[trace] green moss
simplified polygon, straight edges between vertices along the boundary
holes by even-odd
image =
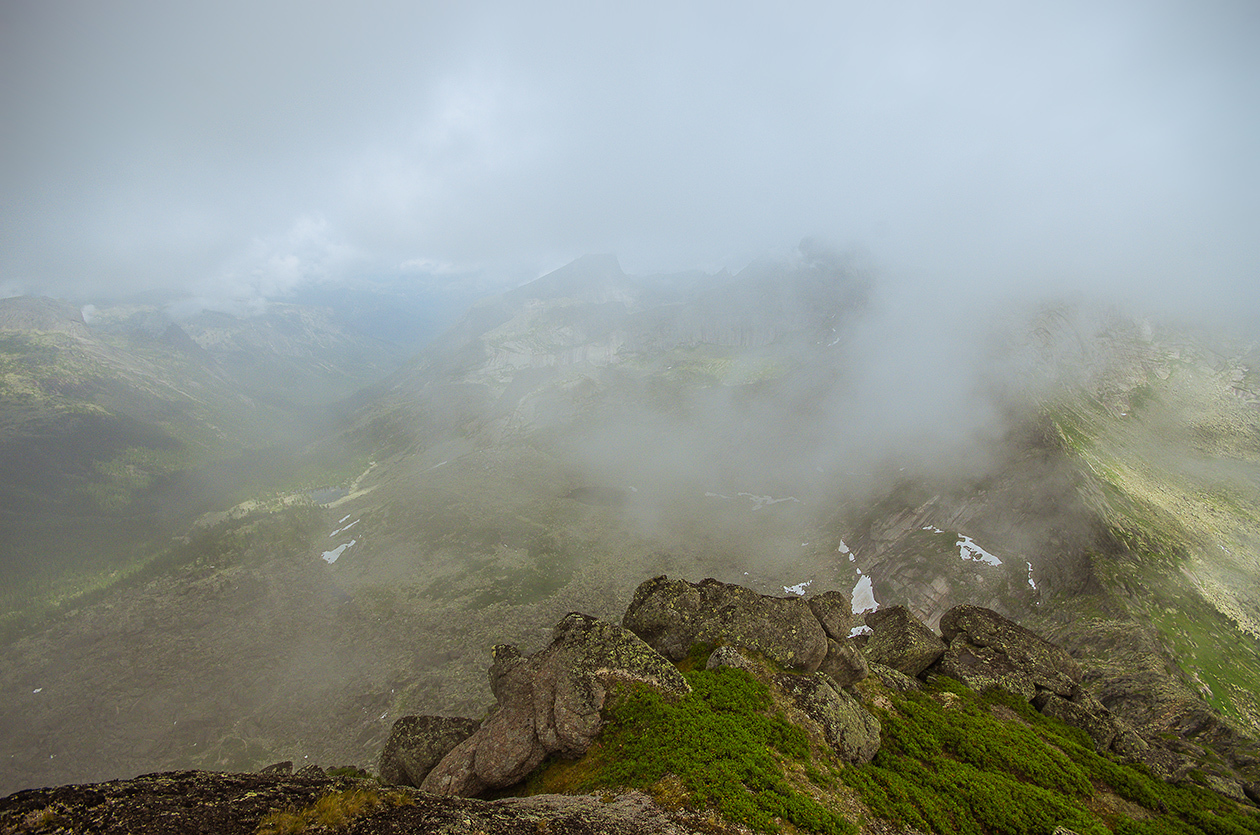
[[[851,822],[799,790],[785,775],[784,762],[810,763],[810,748],[805,734],[773,710],[768,688],[740,669],[723,668],[685,673],[694,692],[672,704],[650,688],[628,684],[611,699],[606,725],[595,746],[577,763],[551,763],[533,781],[539,789],[563,784],[570,791],[589,791],[604,788],[635,788],[651,792],[660,798],[716,810],[727,819],[761,831],[778,832],[779,820],[808,831],[851,835],[857,831]]]
[[[1260,831],[1260,819],[1223,797],[1200,788],[1166,785],[1142,769],[1123,765],[1095,752],[1091,741],[1077,729],[1040,714],[1020,698],[996,690],[979,695],[950,680],[939,677],[923,692],[887,695],[892,709],[881,712],[885,743],[871,765],[843,769],[840,779],[859,793],[874,815],[916,829],[949,835],[1046,835],[1062,825],[1084,835],[1106,835],[1111,828],[1119,835],[1153,835],[1203,833],[1214,835],[1242,835]],[[1089,806],[1099,789],[1109,791],[1147,810],[1149,818],[1139,822],[1122,817],[1115,821],[1103,821]]]

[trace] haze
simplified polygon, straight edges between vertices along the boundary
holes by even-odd
[[[9,2],[0,7],[0,142],[0,291],[81,298],[159,289],[225,303],[273,297],[313,282],[351,282],[367,276],[412,276],[419,282],[517,284],[588,252],[614,252],[629,273],[740,266],[758,255],[790,251],[804,234],[864,252],[881,270],[954,298],[1063,293],[1149,301],[1172,310],[1236,311],[1253,308],[1260,203],[1259,8],[1244,2],[1007,4],[983,3],[796,4],[781,12],[742,4],[374,4]]]

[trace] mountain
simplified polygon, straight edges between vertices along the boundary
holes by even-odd
[[[269,489],[267,480],[295,478],[294,455],[327,424],[329,405],[393,368],[398,352],[382,342],[342,331],[321,311],[281,305],[248,320],[207,312],[177,324],[155,306],[88,307],[90,324],[77,306],[49,299],[20,297],[0,300],[0,556],[6,613],[59,599],[105,583],[141,562],[204,512],[222,509],[238,491]]]
[[[7,641],[1,685],[14,696],[0,725],[10,764],[0,761],[0,789],[100,779],[164,768],[256,769],[278,759],[371,764],[398,716],[416,714],[479,716],[492,698],[484,670],[489,647],[505,642],[531,648],[571,610],[614,621],[644,576],[714,578],[778,596],[841,591],[859,607],[904,605],[931,628],[957,603],[982,604],[1070,647],[1105,701],[1222,760],[1257,731],[1254,693],[1260,692],[1254,576],[1256,359],[1246,344],[1117,315],[1095,316],[1063,307],[1026,311],[981,360],[983,374],[958,376],[942,357],[920,356],[873,279],[844,260],[811,251],[788,263],[755,263],[739,273],[630,276],[610,257],[593,256],[481,303],[404,365],[342,402],[343,420],[308,449],[355,466],[317,469],[336,495],[280,488],[184,526],[129,580],[67,602],[50,620]],[[880,361],[897,348],[911,355],[908,365]],[[964,381],[963,411],[947,396]]]
[[[496,703],[482,720],[414,715],[399,719],[380,757],[380,783],[359,769],[278,762],[255,774],[179,771],[99,784],[23,791],[0,799],[0,825],[11,831],[282,833],[324,829],[362,833],[476,830],[480,832],[671,833],[813,832],[843,835],[930,831],[943,834],[1260,832],[1260,746],[1253,741],[1232,749],[1229,763],[1108,708],[1085,689],[1088,673],[1068,652],[991,610],[964,604],[944,612],[938,637],[902,606],[867,613],[863,630],[854,630],[848,594],[831,592],[809,598],[760,596],[745,588],[708,579],[698,584],[658,577],[640,584],[619,625],[573,612],[556,624],[550,645],[526,657],[513,645],[496,645],[489,675]],[[1151,691],[1134,688],[1127,695],[1140,699]]]

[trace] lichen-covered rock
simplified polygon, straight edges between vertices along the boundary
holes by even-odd
[[[378,772],[382,781],[389,784],[419,787],[427,775],[448,753],[472,734],[480,724],[477,720],[457,717],[425,716],[404,716],[396,721],[379,759]]]
[[[433,793],[471,797],[519,782],[552,753],[575,758],[586,752],[601,726],[601,711],[609,684],[614,680],[643,682],[669,696],[682,696],[691,689],[674,666],[628,630],[584,614],[570,613],[555,628],[551,645],[527,658],[507,645],[496,646],[490,676],[498,707],[471,736],[456,746],[428,773],[420,788]]]
[[[930,630],[904,606],[895,606],[870,612],[865,617],[865,623],[872,631],[866,642],[864,650],[868,661],[890,667],[915,678],[940,658],[946,650],[944,642]]]
[[[865,656],[852,640],[846,639],[840,641],[828,639],[828,652],[818,670],[827,674],[841,687],[848,687],[866,678],[869,673],[869,666]]]
[[[847,693],[823,672],[804,675],[780,674],[773,677],[773,687],[790,701],[794,709],[788,712],[789,719],[799,726],[811,731],[834,750],[843,761],[853,764],[865,764],[870,762],[879,750],[881,727],[879,721],[855,698]]]
[[[808,604],[800,597],[782,598],[760,595],[746,588],[708,578],[697,584],[682,580],[671,581],[662,575],[640,585],[623,618],[623,625],[665,656],[676,661],[683,659],[695,643],[726,644],[740,646],[756,651],[784,667],[808,671],[817,670],[827,653],[827,634]]]
[[[1070,697],[1082,680],[1081,668],[1068,652],[991,610],[964,603],[951,609],[941,617],[940,628],[949,648],[933,668],[935,672],[955,678],[978,690],[999,687],[1031,701],[1040,687],[1063,697]]]
[[[830,638],[836,641],[847,640],[855,623],[855,618],[852,612],[852,598],[850,593],[837,590],[830,590],[812,597],[807,600],[811,610]]]
[[[869,664],[870,675],[879,679],[881,684],[891,690],[903,693],[923,689],[923,683],[917,678],[908,676],[900,671],[882,664],[873,663]]]
[[[758,665],[744,655],[738,647],[724,646],[716,649],[712,652],[706,662],[706,669],[710,670],[725,667],[740,669],[755,677],[759,677],[760,671]]]
[[[1105,708],[1090,697],[1084,700],[1071,701],[1049,691],[1043,690],[1034,697],[1033,704],[1043,714],[1059,720],[1070,726],[1083,730],[1090,736],[1098,753],[1110,750],[1116,737],[1116,727]]]
[[[259,774],[270,775],[287,775],[292,773],[293,769],[293,765],[292,761],[282,761],[266,766],[258,771]]]
[[[22,791],[0,799],[0,832],[68,832],[107,835],[186,835],[193,832],[220,835],[254,835],[269,813],[307,808],[332,791],[364,791],[395,799],[363,811],[335,829],[342,835],[382,835],[398,833],[481,833],[485,835],[536,835],[547,832],[569,835],[689,835],[714,831],[711,825],[692,825],[686,814],[667,811],[640,792],[627,792],[615,797],[546,795],[523,798],[509,797],[491,801],[430,795],[404,786],[383,790],[368,781],[339,778],[184,771],[145,775],[134,779]]]

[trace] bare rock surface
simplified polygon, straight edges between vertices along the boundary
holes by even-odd
[[[841,687],[848,687],[866,678],[869,673],[869,667],[867,659],[852,639],[840,640],[828,639],[828,652],[818,670],[827,674]]]
[[[1040,687],[1063,697],[1070,697],[1083,678],[1080,666],[1066,651],[993,611],[964,603],[951,609],[942,616],[940,626],[948,648],[933,669],[937,672],[955,678],[978,690],[1000,687],[1032,701]]]
[[[68,831],[100,833],[104,835],[253,835],[262,820],[271,812],[305,808],[329,791],[377,787],[374,782],[340,778],[185,771],[146,775],[130,780],[22,791],[0,800],[0,832]],[[486,835],[536,835],[540,832],[569,835],[681,835],[713,829],[692,827],[682,815],[668,813],[643,794],[631,791],[607,802],[602,797],[546,795],[490,801],[428,795],[413,789],[393,788],[401,803],[385,805],[351,819],[339,832],[351,835],[382,835],[386,833],[482,833]]]
[[[853,764],[865,764],[871,761],[879,750],[881,727],[879,721],[855,698],[847,693],[823,672],[804,675],[780,674],[773,677],[773,686],[790,700],[796,710],[788,713],[790,720],[821,737],[843,761]]]
[[[378,773],[382,781],[391,784],[419,787],[427,775],[452,749],[472,735],[480,724],[477,720],[458,717],[424,716],[404,716],[396,721],[379,759]]]
[[[916,677],[940,658],[946,651],[945,643],[903,606],[895,606],[868,613],[865,617],[865,623],[872,631],[865,646],[866,660],[890,667],[912,677]]]
[[[421,788],[432,793],[470,797],[520,782],[551,753],[575,758],[585,752],[603,725],[600,713],[611,681],[642,681],[669,696],[682,696],[691,688],[673,665],[627,629],[580,613],[570,613],[555,627],[552,644],[526,659],[513,646],[497,645],[489,675],[498,706],[473,734],[449,752],[425,778]]]
[[[760,653],[782,666],[811,672],[817,670],[828,653],[827,634],[808,603],[802,597],[783,598],[760,595],[747,588],[710,579],[695,583],[660,576],[640,584],[623,618],[622,624],[667,658],[676,661],[683,659],[694,643],[726,644],[745,647]]]

